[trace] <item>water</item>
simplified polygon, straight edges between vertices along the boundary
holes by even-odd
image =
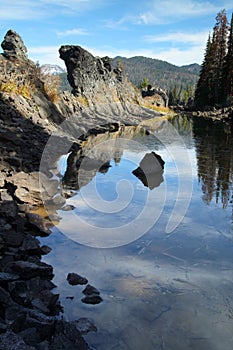
[[[175,118],[169,123],[163,120],[151,128],[154,136],[136,135],[133,140],[121,141],[107,148],[106,139],[103,147],[95,145],[95,154],[97,159],[107,153],[111,166],[100,172],[95,171],[85,184],[78,189],[72,188],[73,195],[67,199],[67,203],[75,208],[70,211],[57,210],[60,220],[52,235],[41,240],[52,248],[52,252],[43,259],[54,266],[56,292],[60,293],[66,320],[73,320],[83,317],[89,317],[96,324],[98,331],[87,335],[86,339],[93,348],[100,350],[154,350],[158,349],[179,350],[231,350],[233,345],[233,225],[232,198],[233,142],[231,130],[223,124],[199,119]],[[132,172],[138,165],[146,153],[154,150],[165,162],[164,170],[158,174],[152,190],[146,187]],[[81,302],[83,286],[69,286],[65,278],[69,272],[76,272],[88,278],[90,283],[100,290],[103,301],[100,305],[86,305]],[[64,174],[64,156],[61,169]],[[170,125],[176,126],[177,134]],[[142,212],[147,205],[148,211]]]

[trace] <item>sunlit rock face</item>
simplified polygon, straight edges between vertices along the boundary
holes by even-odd
[[[27,54],[27,49],[22,39],[19,34],[15,32],[16,31],[10,29],[6,34],[2,43],[1,46],[4,51],[4,55],[8,58],[11,57],[15,57],[27,60],[28,59]]]
[[[99,103],[105,103],[127,101],[134,102],[138,102],[141,98],[140,94],[134,89],[131,83],[130,84],[120,68],[113,69],[111,65],[111,61],[109,57],[102,57],[104,58],[95,57],[89,52],[80,46],[66,45],[59,49],[60,58],[65,61],[68,75],[67,77],[72,89],[74,95],[85,98],[86,104]]]

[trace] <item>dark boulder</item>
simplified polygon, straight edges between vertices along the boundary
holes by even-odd
[[[28,59],[27,54],[27,49],[22,39],[19,34],[14,31],[15,30],[10,29],[6,34],[2,43],[1,46],[4,51],[4,56],[8,58],[13,57],[21,58],[22,59],[26,60]]]
[[[140,179],[143,184],[151,190],[160,185],[163,181],[163,171],[165,162],[163,160],[159,155],[154,152],[150,152],[152,153],[146,153],[139,165],[139,167],[131,172],[139,179]]]
[[[90,295],[94,294],[99,295],[100,293],[95,287],[90,285],[89,283],[84,290],[81,292],[86,295]]]
[[[93,286],[88,284],[84,290],[81,292],[86,295],[85,296],[85,297],[81,299],[82,302],[88,304],[98,304],[102,302],[103,300],[100,295],[100,292]]]
[[[88,283],[88,280],[86,278],[79,275],[75,273],[69,273],[67,276],[67,280],[70,285],[84,285]]]
[[[104,300],[97,294],[91,294],[93,295],[88,295],[81,299],[82,302],[87,304],[91,304],[93,305],[101,303]]]

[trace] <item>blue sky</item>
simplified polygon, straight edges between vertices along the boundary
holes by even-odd
[[[58,48],[64,44],[80,45],[90,51],[93,55],[114,57],[118,55],[129,57],[141,55],[148,57],[164,60],[179,66],[186,64],[202,62],[208,34],[212,31],[217,13],[225,7],[229,21],[233,10],[233,1],[225,0],[219,1],[195,0],[140,0],[11,0],[0,0],[0,41],[2,41],[8,29],[13,29],[19,33],[28,49],[29,58],[42,64],[48,63],[57,64],[64,67],[64,63],[59,57]]]

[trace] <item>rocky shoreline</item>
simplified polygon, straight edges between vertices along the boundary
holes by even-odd
[[[178,114],[183,115],[188,115],[192,117],[208,118],[214,120],[223,122],[231,124],[233,124],[233,108],[232,106],[220,108],[207,108],[203,110],[197,110],[191,107],[183,108],[185,107],[179,106],[175,106],[177,107],[172,107],[173,111]]]

